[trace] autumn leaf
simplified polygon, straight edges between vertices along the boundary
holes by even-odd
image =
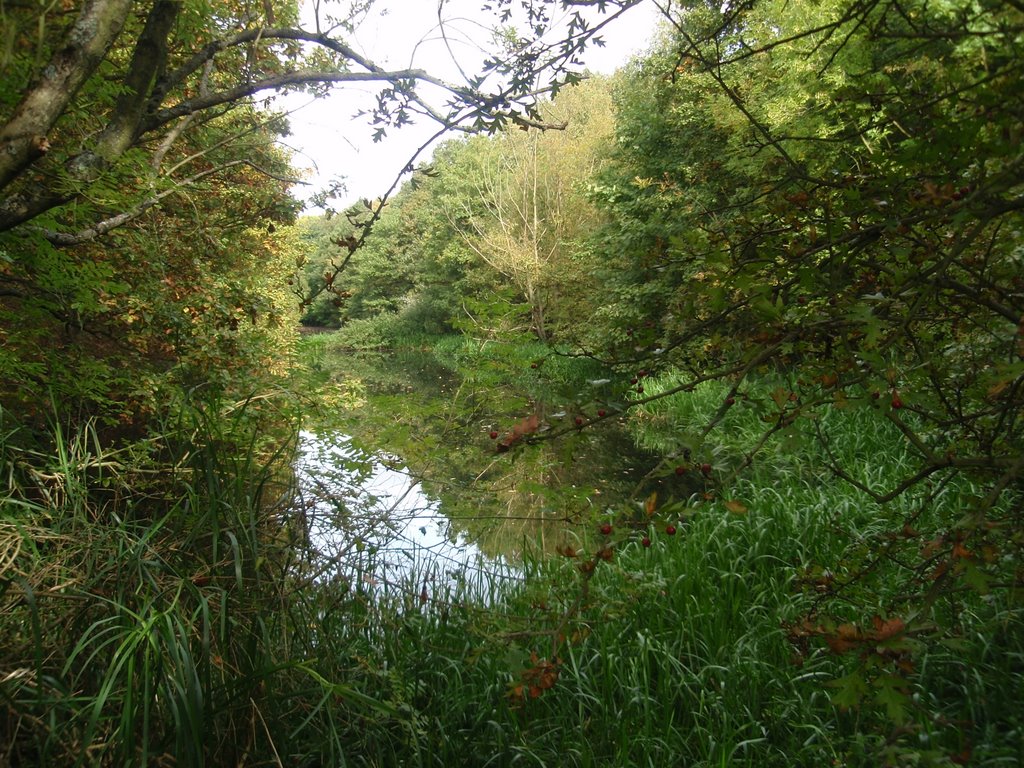
[[[871,619],[875,630],[874,639],[880,641],[887,640],[904,632],[906,628],[905,622],[897,616],[889,619],[882,619],[880,616],[876,615]]]
[[[728,500],[724,502],[725,508],[730,512],[737,514],[744,514],[749,511],[747,506],[739,500]]]
[[[790,400],[790,391],[784,388],[779,387],[772,391],[771,396],[772,399],[781,410]]]
[[[647,498],[644,503],[644,509],[648,517],[652,517],[656,509],[657,501],[657,492],[652,492]]]
[[[856,648],[863,641],[864,637],[855,624],[849,623],[844,623],[838,627],[833,635],[825,636],[824,639],[832,651],[837,654],[841,654]]]

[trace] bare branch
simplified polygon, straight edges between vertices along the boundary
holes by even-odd
[[[374,82],[398,84],[404,81],[421,81],[431,83],[457,94],[466,95],[466,90],[448,84],[423,70],[415,69],[372,72],[325,72],[321,70],[300,70],[242,84],[229,89],[198,96],[194,99],[182,101],[174,106],[156,111],[143,124],[141,133],[146,133],[176,118],[224,104],[236,102],[264,91],[279,90],[290,86],[335,83]],[[431,115],[440,122],[447,124],[450,120],[428,106]]]

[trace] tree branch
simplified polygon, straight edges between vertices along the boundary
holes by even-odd
[[[162,191],[135,206],[129,210],[108,218],[76,233],[68,233],[45,229],[34,230],[55,246],[72,246],[92,241],[101,236],[136,219],[170,195],[177,193],[203,179],[232,167],[247,166],[270,178],[290,184],[306,184],[301,180],[285,177],[267,170],[248,160],[235,160],[201,172],[179,182],[171,188]]]
[[[132,6],[131,0],[88,0],[79,17],[66,36],[64,45],[56,51],[0,131],[0,189],[6,186],[26,168],[46,153],[47,146],[45,138],[83,84],[106,56],[109,48],[119,34]]]
[[[370,82],[399,83],[403,81],[424,81],[458,94],[464,93],[462,89],[452,86],[422,70],[414,69],[391,71],[369,72],[325,72],[321,70],[300,70],[269,77],[187,100],[153,113],[144,121],[141,133],[147,133],[174,119],[227,103],[236,102],[266,90],[278,90],[290,86],[335,83]],[[442,123],[448,120],[431,108],[431,114]]]

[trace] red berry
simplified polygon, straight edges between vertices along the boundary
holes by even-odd
[[[644,392],[644,388],[642,385],[638,385],[635,390],[639,393],[643,393]]]
[[[581,426],[584,422],[583,418],[579,416],[575,417],[574,421],[577,426]]]
[[[603,409],[599,409],[597,412],[598,417],[603,418],[607,415],[607,412]]]
[[[668,524],[665,529],[665,533],[670,536],[675,535],[677,529],[674,525]]]
[[[538,368],[538,364],[536,363],[531,363],[531,369],[536,369]]]
[[[491,431],[488,436],[492,439],[497,439],[497,438],[499,434],[497,431]]]
[[[730,396],[730,397],[726,398],[725,403],[728,406],[733,406],[735,403],[735,398]]]
[[[644,538],[643,536],[641,543],[643,547],[648,548],[651,546],[651,540],[649,537],[645,536]]]
[[[678,476],[682,476],[688,471],[686,466],[680,465],[675,467],[675,474]]]
[[[712,471],[712,467],[709,463],[705,463],[701,465],[701,472],[706,476],[710,475]]]
[[[612,525],[606,523],[601,526],[600,529],[601,534],[606,536],[612,534]]]
[[[900,409],[903,407],[903,403],[898,393],[893,393],[891,403],[891,407],[894,409]]]

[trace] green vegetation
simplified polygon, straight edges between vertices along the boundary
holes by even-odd
[[[0,601],[0,763],[13,765],[694,766],[998,766],[1024,763],[1024,282],[1023,7],[985,0],[765,0],[661,5],[662,26],[652,48],[611,78],[575,75],[582,46],[600,31],[579,3],[498,0],[493,53],[465,83],[444,83],[418,69],[386,71],[348,45],[373,2],[357,2],[303,31],[295,3],[86,2],[0,7]],[[398,186],[322,218],[297,218],[283,116],[252,100],[274,91],[372,81],[380,90],[370,117],[380,139],[416,116],[471,134],[442,144]],[[467,535],[489,560],[460,569],[410,552],[417,567],[392,577],[381,565],[392,553],[369,533],[407,523],[365,484],[385,464],[439,505],[451,538]],[[354,447],[309,488],[295,465],[303,429]],[[321,554],[317,525],[329,519],[343,538],[335,553]],[[560,42],[545,38],[560,7],[573,8]],[[419,92],[423,83],[448,94],[443,109]],[[634,3],[608,1],[599,10],[616,14]]]
[[[571,524],[540,528],[545,505],[573,510],[573,495],[568,482],[537,483],[542,465],[552,461],[544,443],[524,448],[497,481],[503,487],[513,478],[546,487],[534,528],[548,537],[548,556],[525,561],[524,581],[495,581],[484,604],[433,590],[424,607],[418,605],[419,581],[401,585],[392,610],[365,639],[364,653],[395,680],[401,669],[409,677],[399,687],[418,691],[416,710],[427,722],[443,723],[401,760],[422,759],[427,765],[480,765],[476,757],[484,748],[497,765],[528,758],[538,765],[953,765],[970,753],[978,765],[1012,762],[1020,757],[1022,725],[1015,701],[1022,692],[1020,610],[1011,592],[946,596],[932,615],[954,631],[934,643],[936,626],[929,621],[910,631],[893,606],[916,607],[916,596],[901,593],[900,573],[915,552],[937,548],[939,536],[984,488],[965,479],[924,486],[883,506],[855,486],[836,480],[830,462],[839,462],[856,479],[875,488],[897,483],[914,466],[915,454],[881,409],[835,408],[818,420],[803,419],[763,441],[765,403],[775,403],[780,381],[753,378],[743,400],[698,445],[682,425],[702,423],[717,412],[730,386],[711,381],[691,392],[666,395],[631,415],[633,435],[666,459],[648,459],[645,493],[615,497],[604,488],[604,504]],[[403,425],[415,424],[415,437],[388,432],[383,444],[401,446],[414,474],[449,478],[459,464],[471,478],[489,460],[481,448],[480,423],[449,427],[440,438],[453,447],[442,451],[428,433],[430,415],[463,416],[481,413],[451,404],[451,391],[471,385],[482,358],[467,355],[466,376],[428,395],[389,396],[381,372],[360,374],[382,397],[370,395],[351,426],[362,429],[364,414],[401,412]],[[503,538],[478,527],[488,523],[500,495],[486,488],[488,476],[445,495],[445,509],[458,520],[468,499],[476,506],[476,533],[482,543]],[[585,461],[593,476],[624,460],[622,455]],[[648,378],[647,390],[656,393],[678,387],[678,377]],[[506,542],[523,534],[515,518],[501,526]],[[894,537],[892,519],[914,521]],[[832,455],[821,452],[822,435],[834,446]],[[756,461],[737,472],[756,448]],[[492,395],[489,407],[501,408],[502,400]]]

